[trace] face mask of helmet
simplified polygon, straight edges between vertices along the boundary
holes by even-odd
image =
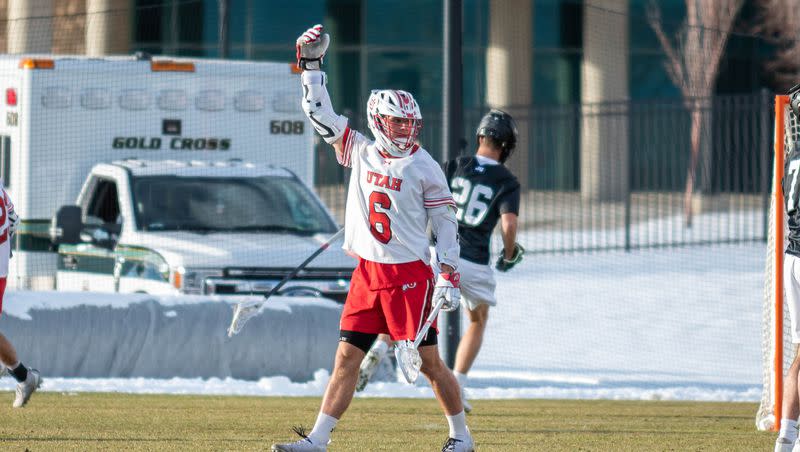
[[[381,127],[385,135],[390,138],[393,143],[401,150],[409,150],[415,143],[419,130],[421,121],[413,119],[409,119],[390,116],[386,116],[380,115],[379,120],[381,123]]]

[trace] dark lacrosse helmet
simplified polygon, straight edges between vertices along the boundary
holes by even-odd
[[[516,124],[513,118],[506,112],[496,109],[492,109],[482,118],[478,126],[476,134],[479,137],[483,136],[492,138],[492,140],[499,144],[501,148],[501,155],[500,160],[503,164],[512,154],[517,142],[518,133]]]

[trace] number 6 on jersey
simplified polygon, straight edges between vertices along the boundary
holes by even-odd
[[[390,218],[384,211],[391,208],[391,200],[386,193],[374,191],[369,195],[369,214],[370,232],[380,243],[387,244],[392,239],[391,223]],[[383,210],[381,211],[376,210],[378,206]]]

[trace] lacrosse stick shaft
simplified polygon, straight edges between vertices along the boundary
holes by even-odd
[[[414,341],[413,346],[416,350],[426,335],[431,325],[438,315],[439,312],[444,303],[444,298],[440,298],[437,302],[430,313]]]
[[[274,295],[288,282],[292,279],[320,254],[330,247],[330,245],[344,233],[344,228],[341,228],[325,242],[313,253],[308,257],[299,265],[288,274],[275,286],[271,289],[269,293],[265,295],[265,299],[267,299]]]
[[[245,308],[245,302],[241,302],[236,305],[233,318],[227,331],[228,337],[231,337],[239,332],[247,321],[253,314],[253,312],[248,313],[245,311],[258,311],[270,297],[274,295],[289,281],[293,278],[309,264],[312,260],[329,247],[337,239],[344,233],[344,227],[332,236],[298,266],[288,274],[275,286],[265,295],[263,300],[258,303],[250,304]]]

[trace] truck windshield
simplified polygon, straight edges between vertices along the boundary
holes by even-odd
[[[170,231],[181,230],[205,233],[224,232],[268,232],[272,231],[307,234],[335,232],[336,226],[315,196],[297,179],[284,177],[228,178],[157,176],[143,176],[133,178],[134,203],[138,230],[155,231]]]

